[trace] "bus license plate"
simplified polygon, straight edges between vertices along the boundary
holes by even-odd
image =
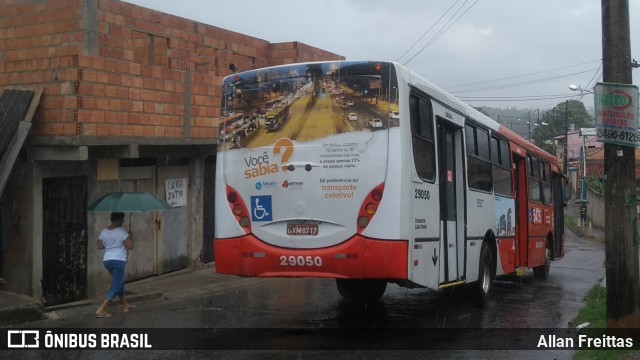
[[[318,224],[287,224],[287,235],[298,236],[316,236],[318,233]]]

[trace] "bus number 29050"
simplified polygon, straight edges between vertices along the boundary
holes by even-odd
[[[315,266],[320,267],[323,263],[322,258],[318,256],[313,257],[309,256],[286,256],[282,255],[280,258],[280,266]]]

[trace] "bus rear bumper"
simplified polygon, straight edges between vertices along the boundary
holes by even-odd
[[[241,237],[226,239],[216,239],[214,243],[215,267],[217,272],[223,274],[230,274],[251,277],[310,277],[333,278],[407,280],[408,242],[403,240],[384,240],[372,239],[357,235],[342,243],[332,247],[317,249],[289,249],[276,247],[262,242],[251,234]]]

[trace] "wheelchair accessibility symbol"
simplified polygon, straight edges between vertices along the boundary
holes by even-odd
[[[252,221],[273,221],[272,212],[272,200],[270,195],[265,196],[251,196],[251,204],[252,212],[251,210]]]

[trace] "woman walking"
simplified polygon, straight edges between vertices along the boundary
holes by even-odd
[[[135,307],[135,305],[129,305],[125,299],[124,284],[125,271],[128,255],[128,251],[134,249],[134,244],[131,232],[127,232],[122,226],[124,222],[124,213],[120,212],[112,212],[110,218],[112,224],[101,231],[97,245],[99,250],[105,249],[103,260],[104,267],[108,270],[112,277],[111,286],[108,291],[106,298],[97,310],[95,315],[99,318],[110,317],[111,315],[106,310],[117,295],[124,312],[131,312]]]

